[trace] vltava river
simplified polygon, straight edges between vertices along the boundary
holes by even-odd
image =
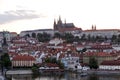
[[[7,80],[120,80],[120,76],[110,75],[97,75],[95,74],[89,75],[82,77],[81,78],[80,74],[72,73],[67,73],[69,72],[62,74],[61,75],[59,74],[60,75],[53,74],[52,73],[48,75],[41,75],[37,76],[29,75],[8,75],[6,76]]]

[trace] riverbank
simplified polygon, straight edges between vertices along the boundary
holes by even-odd
[[[32,70],[8,70],[7,72],[6,70],[6,75],[15,74],[32,74]]]
[[[85,71],[82,71],[88,74],[92,74],[103,75],[120,75],[120,70],[89,70]]]
[[[102,75],[98,76],[100,75],[95,75],[93,74],[81,77],[81,75],[77,73],[76,75],[76,73],[66,72],[64,73],[66,74],[58,75],[52,75],[54,74],[48,75],[34,75],[36,76],[30,75],[8,75],[6,76],[7,80],[120,80],[120,76],[118,75],[119,76],[114,75],[110,75],[106,76],[107,75]]]
[[[91,74],[104,75],[120,75],[120,70],[87,70],[85,71],[81,71],[83,72],[89,74],[87,75]],[[6,75],[17,74],[32,74],[32,71],[30,70],[8,70],[10,71],[6,71]],[[77,72],[78,74],[82,72]],[[46,71],[46,73],[47,73],[47,72]]]

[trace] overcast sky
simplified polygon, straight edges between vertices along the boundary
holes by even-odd
[[[53,25],[54,19],[58,19],[59,15],[60,15],[64,23],[65,18],[67,20],[65,21],[69,23],[73,22],[76,27],[79,27],[83,29],[83,30],[87,29],[91,29],[92,24],[93,25],[96,25],[97,29],[120,29],[120,1],[118,0],[0,0],[0,31],[6,30],[11,31],[18,32],[25,30],[44,29],[48,29],[48,28],[52,29],[53,27]]]

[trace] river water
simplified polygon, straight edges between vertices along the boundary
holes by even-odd
[[[67,72],[63,74],[58,74],[60,75],[56,74],[52,74],[52,73],[48,75],[44,74],[45,75],[41,74],[43,75],[7,75],[6,77],[7,79],[5,80],[120,80],[120,76],[116,75],[118,76],[112,75],[99,75],[93,74],[85,76],[82,76],[79,74]]]

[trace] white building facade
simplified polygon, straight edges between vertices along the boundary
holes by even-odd
[[[118,29],[102,29],[98,30],[85,30],[80,33],[75,35],[75,36],[79,36],[81,39],[82,35],[85,35],[87,37],[89,34],[92,38],[92,36],[97,37],[95,36],[100,36],[110,38],[114,35],[119,35],[120,34],[120,30]]]
[[[120,70],[120,61],[118,57],[118,60],[116,60],[104,61],[100,64],[99,69],[108,70]]]
[[[54,33],[59,32],[52,29],[39,29],[37,30],[31,30],[25,31],[21,31],[20,36],[25,36],[26,34],[30,34],[28,35],[32,36],[32,33],[36,33],[36,35],[39,33],[46,33],[52,35],[50,36],[54,36]]]

